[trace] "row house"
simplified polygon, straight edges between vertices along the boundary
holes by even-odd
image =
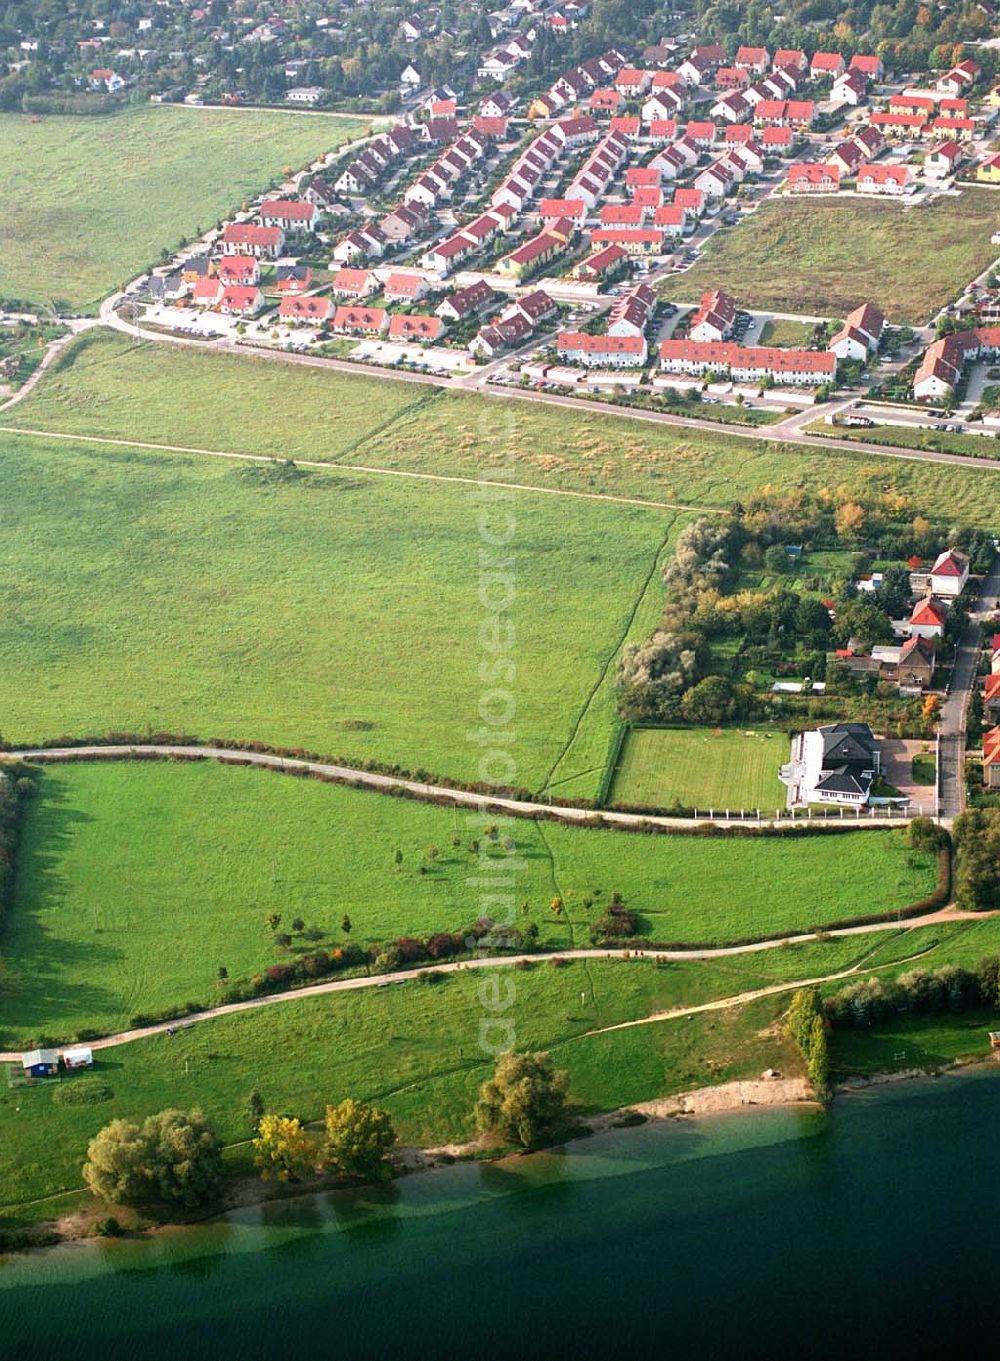
[[[332,323],[332,329],[339,334],[355,335],[372,337],[385,335],[389,324],[389,313],[384,309],[345,305],[336,307]]]
[[[647,283],[640,283],[616,300],[609,313],[607,332],[608,336],[643,336],[653,316],[656,305],[656,293]]]
[[[867,164],[857,174],[856,190],[860,194],[890,196],[901,196],[912,193],[915,186],[913,171],[909,165],[891,165]]]
[[[303,297],[290,296],[282,298],[278,313],[279,320],[287,324],[299,323],[322,326],[329,320],[333,304],[329,298],[313,296]]]
[[[616,245],[631,256],[650,256],[662,253],[664,244],[664,233],[658,228],[616,227],[601,227],[590,233],[590,245],[597,247]]]
[[[931,120],[926,115],[918,112],[910,113],[877,111],[871,115],[871,125],[875,128],[887,139],[904,139],[923,138]]]
[[[648,360],[648,346],[645,336],[614,336],[609,334],[593,335],[582,332],[567,332],[560,333],[557,340],[557,351],[561,361],[587,368],[642,368]]]
[[[788,127],[797,130],[808,129],[812,123],[815,111],[815,103],[810,100],[763,100],[756,105],[753,115],[754,123],[763,126]]]
[[[409,243],[425,233],[429,227],[429,213],[426,205],[419,202],[399,204],[381,219],[378,225],[380,231],[388,243],[399,245]]]
[[[347,267],[343,267],[333,275],[330,285],[331,294],[335,297],[342,297],[354,299],[362,299],[376,293],[380,286],[379,280],[374,270]]]
[[[880,341],[886,328],[886,316],[871,302],[863,302],[860,308],[856,308],[845,317],[844,323],[826,348],[839,359],[858,359],[862,362],[867,361],[869,355],[878,354]]]
[[[977,126],[974,120],[966,117],[940,115],[932,120],[927,135],[961,141],[971,141],[976,135]]]
[[[937,340],[928,347],[914,378],[913,390],[915,399],[921,401],[949,399],[958,384],[967,363],[983,358],[995,359],[1000,351],[1000,328],[983,327],[956,333]]]
[[[285,199],[273,199],[262,202],[257,215],[264,226],[279,227],[288,235],[315,232],[321,216],[317,207],[313,202]]]
[[[603,197],[619,168],[628,155],[628,139],[620,133],[611,132],[600,142],[576,176],[566,193],[566,197],[582,199],[590,209],[595,208],[598,201]]]
[[[379,228],[370,224],[350,232],[333,248],[332,257],[333,264],[347,264],[353,261],[358,261],[381,257],[384,253],[386,242]]]
[[[570,221],[579,229],[583,227],[587,213],[587,206],[582,199],[562,198],[543,198],[539,204],[539,216],[543,224],[562,219],[566,219]]]
[[[725,291],[720,289],[707,292],[701,296],[699,306],[689,319],[689,338],[697,342],[717,342],[729,339],[733,333],[737,314],[736,301]]]
[[[484,279],[480,279],[471,285],[453,292],[439,304],[435,310],[436,315],[448,322],[459,323],[482,312],[493,305],[497,296]]]
[[[889,112],[895,114],[908,114],[929,117],[935,113],[937,108],[937,103],[935,99],[929,96],[923,96],[902,92],[890,96],[887,107]]]
[[[700,153],[697,148],[686,139],[682,138],[656,156],[649,164],[659,169],[662,179],[671,180],[684,177],[697,165]]]
[[[499,261],[496,268],[499,273],[521,279],[529,272],[549,262],[564,252],[575,231],[572,223],[564,218],[552,224]]]
[[[594,281],[607,277],[620,270],[629,258],[628,254],[620,245],[602,246],[573,268],[573,277],[579,280]]]
[[[537,289],[507,304],[501,311],[498,318],[488,326],[483,328],[469,345],[470,352],[482,358],[490,359],[505,350],[523,343],[530,338],[539,325],[559,311],[557,305],[550,296],[541,289]]]
[[[285,243],[285,234],[281,227],[247,223],[227,223],[223,230],[221,238],[222,252],[227,255],[240,254],[254,256],[259,259],[276,259],[282,254]]]
[[[836,164],[810,163],[796,163],[789,167],[785,188],[785,193],[796,194],[811,194],[838,193],[840,186],[840,169]]]
[[[665,340],[659,346],[661,369],[665,372],[700,376],[710,372],[727,373],[736,381],[759,382],[768,379],[798,385],[816,385],[832,381],[836,375],[836,357],[828,352],[766,347],[744,347],[732,342],[700,342],[689,340]]]
[[[846,318],[842,329],[833,336],[827,348],[840,360],[857,360],[864,362],[873,354],[878,352],[880,342],[885,330],[886,320],[880,309],[870,303],[865,303],[854,309]]]

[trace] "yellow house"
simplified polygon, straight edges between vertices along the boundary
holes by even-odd
[[[986,107],[995,109],[1000,107],[1000,83],[989,92],[985,99],[985,103]]]
[[[979,181],[994,184],[1000,184],[1000,153],[989,156],[978,166],[976,174]]]

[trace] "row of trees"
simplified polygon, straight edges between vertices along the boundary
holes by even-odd
[[[84,1182],[96,1196],[112,1205],[149,1206],[189,1210],[218,1203],[224,1182],[222,1144],[202,1111],[167,1109],[138,1122],[118,1118],[108,1123],[89,1143],[83,1171]],[[389,1113],[352,1097],[326,1107],[322,1132],[314,1132],[298,1118],[266,1111],[260,1093],[253,1091],[247,1106],[254,1132],[253,1159],[262,1179],[292,1184],[322,1172],[350,1179],[383,1180],[391,1175],[390,1153],[398,1138]],[[473,1115],[479,1133],[506,1145],[532,1149],[563,1130],[569,1075],[555,1068],[548,1053],[507,1053],[498,1058],[493,1075],[482,1085]]]
[[[1000,1006],[1000,956],[994,955],[981,959],[971,970],[948,964],[932,971],[916,967],[893,980],[872,977],[853,982],[826,1000],[825,1014],[834,1026],[864,1028],[902,1014],[960,1013],[970,1006]]]

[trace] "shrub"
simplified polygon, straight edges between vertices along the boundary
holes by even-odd
[[[87,1105],[98,1104],[111,1100],[114,1094],[112,1089],[109,1085],[97,1078],[82,1078],[77,1080],[62,1082],[53,1093],[54,1102],[61,1105]]]

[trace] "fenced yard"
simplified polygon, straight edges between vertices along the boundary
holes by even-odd
[[[610,804],[668,808],[676,804],[686,807],[719,811],[760,810],[768,816],[785,807],[786,791],[778,777],[779,768],[788,758],[788,739],[783,733],[735,729],[636,729],[627,734],[611,786]]]

